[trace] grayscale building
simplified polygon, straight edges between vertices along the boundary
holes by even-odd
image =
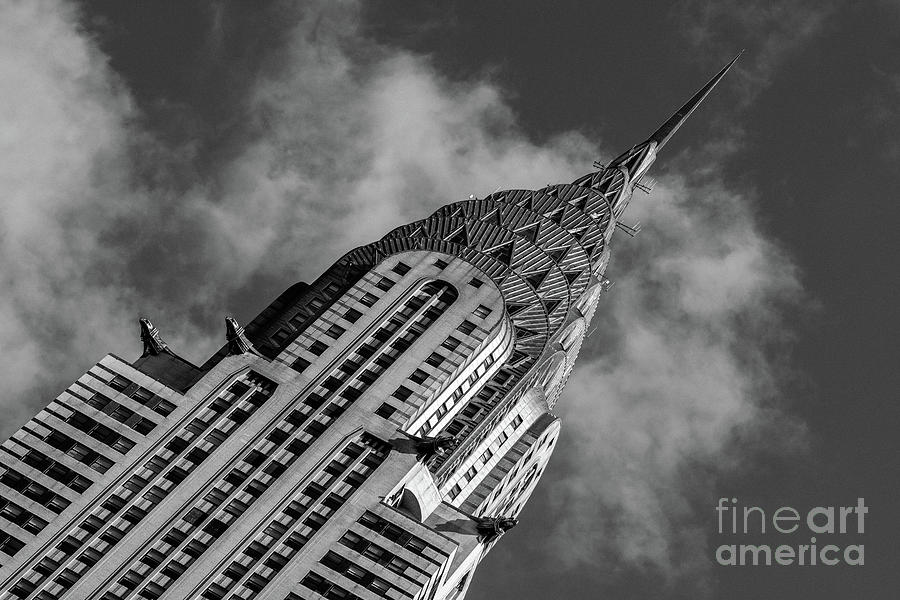
[[[616,228],[636,232],[619,221],[635,189],[649,190],[645,174],[663,145],[729,69],[733,60],[647,140],[574,182],[533,190],[509,190],[448,205],[422,220],[396,228],[378,241],[350,251],[313,283],[292,285],[245,328],[226,318],[226,345],[199,368],[174,354],[148,319],[141,319],[142,356],[133,362],[107,355],[1,445],[0,472],[0,599],[332,599],[450,600],[464,597],[478,563],[515,521],[538,482],[557,441],[561,423],[553,411],[605,288],[610,239]]]

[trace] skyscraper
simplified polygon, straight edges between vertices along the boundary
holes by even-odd
[[[556,443],[561,423],[552,411],[569,375],[607,279],[610,237],[617,228],[635,232],[619,221],[635,189],[648,189],[645,173],[664,144],[731,67],[733,60],[644,142],[574,182],[535,190],[509,190],[444,206],[426,219],[399,227],[376,242],[350,251],[313,283],[292,285],[245,328],[226,318],[226,344],[200,367],[175,355],[151,321],[140,319],[143,356],[130,363],[109,354],[1,445],[0,472],[0,597],[44,600],[64,598],[133,599],[450,599],[464,597],[478,562],[511,526],[538,482]]]

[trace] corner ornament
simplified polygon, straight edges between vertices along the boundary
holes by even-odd
[[[160,335],[159,329],[155,327],[149,319],[145,318],[139,318],[140,328],[140,335],[143,346],[143,352],[141,357],[154,356],[164,353],[173,354],[167,345],[162,339]]]
[[[518,524],[518,519],[507,517],[497,516],[499,517],[472,517],[476,524],[476,529],[479,535],[479,538],[482,543],[487,543],[495,540]]]
[[[426,437],[410,436],[414,443],[415,448],[418,460],[426,460],[433,456],[439,456],[444,457],[450,454],[460,445],[461,441],[457,438],[450,435],[445,434],[434,437]]]
[[[254,350],[252,343],[246,337],[244,329],[234,318],[230,317],[225,317],[226,329],[226,338],[228,355],[240,355],[250,352]]]

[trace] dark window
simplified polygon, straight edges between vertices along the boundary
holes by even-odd
[[[459,325],[458,330],[467,335],[471,335],[474,331],[476,326],[471,321],[465,320]]]
[[[195,464],[199,464],[208,456],[208,452],[205,451],[197,447],[190,449],[190,451],[185,455],[185,459]]]
[[[366,385],[370,385],[376,381],[378,377],[378,373],[371,370],[366,370],[358,375],[357,378],[358,380]]]
[[[361,345],[355,352],[363,359],[371,357],[377,350],[377,347],[367,343]]]
[[[165,448],[177,454],[184,450],[188,446],[188,442],[182,438],[176,437],[166,443]]]
[[[339,337],[345,332],[344,328],[336,324],[332,324],[326,331],[325,334],[335,339]]]
[[[174,410],[175,406],[173,403],[163,399],[162,398],[154,409],[156,412],[164,416],[166,416]]]
[[[320,395],[313,392],[308,395],[303,401],[303,403],[315,409],[320,407],[324,403],[326,399]]]
[[[318,437],[323,432],[327,429],[327,426],[317,421],[312,421],[304,428],[304,432],[308,433],[314,437]]]
[[[404,275],[410,271],[410,267],[403,262],[399,262],[391,269],[400,275]]]
[[[395,407],[387,403],[383,403],[375,412],[375,414],[383,418],[387,419],[391,417],[397,410]]]
[[[372,306],[378,301],[378,297],[373,294],[369,292],[365,292],[363,296],[359,300],[360,303],[368,307]]]
[[[187,522],[193,525],[197,524],[204,520],[207,514],[198,508],[193,508],[182,518]]]
[[[85,400],[87,404],[99,410],[102,410],[113,401],[102,394],[98,393],[94,393],[89,399]]]
[[[298,439],[294,439],[286,446],[286,450],[296,455],[300,455],[308,446],[308,444]]]
[[[439,367],[444,361],[445,357],[436,352],[434,352],[426,359],[426,363],[435,367]]]
[[[292,364],[292,368],[296,370],[297,372],[301,372],[311,365],[310,361],[309,361],[301,357],[295,360]]]
[[[316,340],[310,344],[309,349],[310,352],[318,356],[322,354],[328,347],[327,345],[320,341]]]
[[[392,342],[390,346],[399,352],[403,352],[411,346],[411,342],[403,338],[399,338]]]
[[[271,431],[266,437],[269,440],[278,445],[281,445],[284,441],[288,439],[289,434],[283,430],[276,428]]]
[[[262,470],[267,474],[274,478],[280,477],[287,469],[287,465],[281,463],[276,461],[272,461]]]
[[[346,312],[344,313],[343,318],[350,323],[354,323],[362,316],[361,312],[353,308],[348,308]]]
[[[382,276],[380,280],[374,285],[380,289],[386,291],[390,289],[394,284],[395,282],[388,277]]]
[[[187,477],[188,472],[182,468],[177,466],[173,466],[163,477],[177,484]]]
[[[362,391],[358,389],[351,387],[347,387],[341,392],[340,396],[349,400],[353,401],[357,399],[362,395]]]
[[[479,318],[484,318],[488,316],[492,312],[491,309],[483,305],[479,305],[473,312],[474,315]]]
[[[404,401],[410,397],[414,393],[410,389],[402,385],[391,395],[397,398]]]
[[[151,432],[155,428],[155,424],[151,421],[145,418],[141,417],[138,421],[130,425],[130,427],[139,433],[145,435]]]
[[[338,367],[340,371],[349,374],[353,373],[361,367],[361,363],[351,360],[347,360]]]
[[[244,457],[243,461],[249,464],[254,467],[257,467],[263,463],[266,459],[266,455],[258,450],[252,450],[248,455]]]
[[[124,390],[129,386],[133,384],[131,381],[124,377],[116,375],[107,385],[110,387],[120,392]]]
[[[250,413],[248,411],[241,408],[235,408],[230,414],[229,412],[228,418],[238,424],[240,424],[244,422],[250,417]]]
[[[320,385],[326,389],[332,392],[339,388],[343,382],[334,376],[330,376],[323,380]]]
[[[443,269],[450,265],[449,264],[449,263],[441,259],[437,259],[433,264],[435,266],[440,269]]]
[[[441,345],[451,351],[455,350],[462,343],[457,339],[451,336],[446,339]]]
[[[415,382],[413,383],[421,384],[425,382],[429,376],[426,372],[420,369],[416,369],[409,377],[410,381]]]
[[[481,279],[473,278],[469,281],[469,285],[475,288],[480,288],[483,284],[484,283]]]

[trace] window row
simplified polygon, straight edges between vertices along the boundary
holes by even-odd
[[[384,460],[389,452],[388,445],[364,433],[359,442],[351,442],[308,484],[304,487],[290,503],[263,528],[216,580],[207,587],[201,596],[210,600],[220,600],[233,591],[235,597],[247,600],[254,598],[285,566],[328,520],[352,495]]]
[[[100,558],[106,554],[183,480],[205,457],[228,437],[274,390],[275,384],[258,373],[251,371],[225,389],[206,407],[128,478],[98,507],[76,524],[75,528],[56,545],[48,548],[43,558],[22,577],[13,591],[45,586],[39,597],[45,600],[58,598],[81,578]],[[232,405],[234,410],[225,414]]]
[[[101,365],[97,365],[112,377],[110,378],[101,378],[92,369],[89,373],[98,378],[108,386],[114,390],[130,398],[163,416],[168,416],[176,407],[174,403],[161,397],[123,376],[112,372]]]
[[[0,482],[26,497],[58,514],[62,512],[71,502],[64,497],[58,494],[14,469],[0,465]]]
[[[16,438],[12,438],[1,448],[26,465],[46,475],[51,479],[61,483],[79,493],[86,491],[93,482],[89,479],[80,475],[76,471],[49,457],[45,454],[28,446],[22,441]],[[109,466],[114,464],[109,460]]]

